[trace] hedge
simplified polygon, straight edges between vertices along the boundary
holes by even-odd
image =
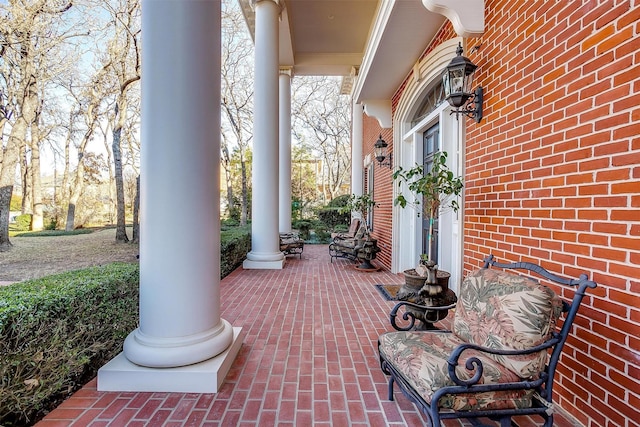
[[[108,265],[59,274],[0,288],[0,424],[6,427],[32,424],[95,376],[99,368],[120,352],[124,338],[138,326],[138,307],[139,272],[137,264],[115,263]]]
[[[138,326],[139,268],[138,264],[115,263],[107,265],[74,271],[0,287],[0,426],[7,427],[31,425],[85,384],[97,374],[98,369],[118,354],[127,335]],[[251,248],[251,236],[248,228],[238,228],[221,232],[221,278],[226,276],[242,262]]]
[[[222,231],[221,232],[221,259],[220,272],[221,278],[225,277],[241,264],[246,257],[246,255],[251,249],[251,238],[250,227],[247,226],[243,227]]]

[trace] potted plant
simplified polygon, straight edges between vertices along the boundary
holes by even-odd
[[[423,165],[417,165],[411,169],[405,170],[400,166],[393,174],[393,179],[399,181],[399,185],[404,183],[413,196],[413,200],[407,200],[403,193],[398,194],[394,201],[394,205],[399,205],[403,208],[409,205],[416,207],[419,215],[423,215],[429,220],[428,239],[428,250],[426,256],[426,261],[432,261],[433,225],[442,208],[451,207],[456,213],[459,208],[457,197],[461,194],[463,187],[463,181],[461,177],[455,177],[453,172],[446,166],[447,153],[443,151],[437,151],[434,155],[430,170],[424,171]]]
[[[431,252],[434,238],[433,233],[433,224],[443,208],[451,208],[456,213],[459,208],[457,197],[461,195],[464,184],[461,177],[454,175],[447,165],[447,152],[438,150],[434,155],[429,170],[425,171],[423,165],[417,165],[411,169],[406,170],[400,167],[393,173],[393,177],[401,187],[404,183],[406,189],[411,193],[413,197],[407,198],[402,192],[394,199],[394,204],[404,208],[408,205],[416,208],[418,215],[428,219],[427,253],[420,256],[420,263],[418,268],[404,271],[407,286],[403,292],[407,300],[419,300],[414,302],[427,305],[440,305],[436,299],[445,296],[448,287],[449,273],[443,271],[439,271]],[[426,303],[424,298],[431,298]]]
[[[367,217],[370,210],[378,206],[378,205],[373,199],[370,194],[366,193],[359,196],[352,194],[349,198],[344,206],[340,210],[342,213],[347,212],[355,212],[359,214],[363,225],[365,228],[365,236],[369,238],[370,232],[367,222]]]

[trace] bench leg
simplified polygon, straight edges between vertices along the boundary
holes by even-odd
[[[390,401],[394,401],[394,380],[392,375],[389,380],[388,389],[388,400]]]

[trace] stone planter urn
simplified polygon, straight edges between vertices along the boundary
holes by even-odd
[[[435,283],[427,283],[428,276],[419,276],[415,269],[410,269],[403,272],[405,276],[405,282],[397,292],[397,299],[401,301],[406,301],[421,305],[428,307],[440,307],[454,304],[457,300],[455,293],[449,289],[448,283],[450,277],[450,273],[442,270],[435,270]],[[412,314],[419,321],[414,329],[419,330],[425,330],[436,329],[433,325],[433,323],[444,319],[448,314],[448,310],[438,310],[418,309],[407,307],[407,312]]]

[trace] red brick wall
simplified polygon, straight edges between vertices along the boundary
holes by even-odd
[[[393,153],[393,138],[391,129],[382,129],[377,120],[364,114],[363,133],[363,153],[365,157],[370,153],[373,163],[369,166],[374,168],[374,190],[373,199],[378,203],[378,207],[374,209],[373,220],[373,229],[372,236],[378,239],[378,244],[381,250],[377,255],[375,264],[390,270],[391,262],[391,233],[392,225],[391,221],[392,209],[392,185],[391,168],[379,166],[374,156],[373,150],[373,146],[380,135],[389,144],[388,148],[388,152]]]
[[[484,254],[493,253],[502,261],[527,260],[537,262],[555,272],[572,276],[587,271],[599,285],[582,308],[560,366],[556,401],[586,426],[640,426],[640,202],[640,3],[636,1],[535,1],[489,0],[485,2],[486,34],[469,42],[469,46],[482,45],[476,53],[467,56],[478,65],[478,81],[485,89],[484,118],[480,125],[467,119],[464,258],[466,271],[477,267]]]
[[[467,272],[478,267],[485,254],[493,253],[502,261],[534,261],[556,273],[571,276],[586,272],[600,285],[585,300],[562,357],[554,393],[556,402],[587,426],[640,426],[640,224],[640,1],[541,1],[485,0],[485,35],[468,41],[468,46],[481,45],[477,53],[464,52],[478,66],[477,81],[485,89],[484,118],[479,125],[467,118],[464,224],[464,264]],[[373,233],[389,245],[391,225],[392,185],[389,171],[376,167],[375,198],[383,207],[376,211]],[[371,150],[380,130],[376,121],[365,116],[364,131],[365,156]],[[449,23],[442,28],[425,54],[439,43],[455,36]],[[386,246],[378,257],[389,268],[390,251]],[[386,129],[382,136],[392,147],[392,132]],[[402,93],[404,83],[393,97],[393,110]]]

